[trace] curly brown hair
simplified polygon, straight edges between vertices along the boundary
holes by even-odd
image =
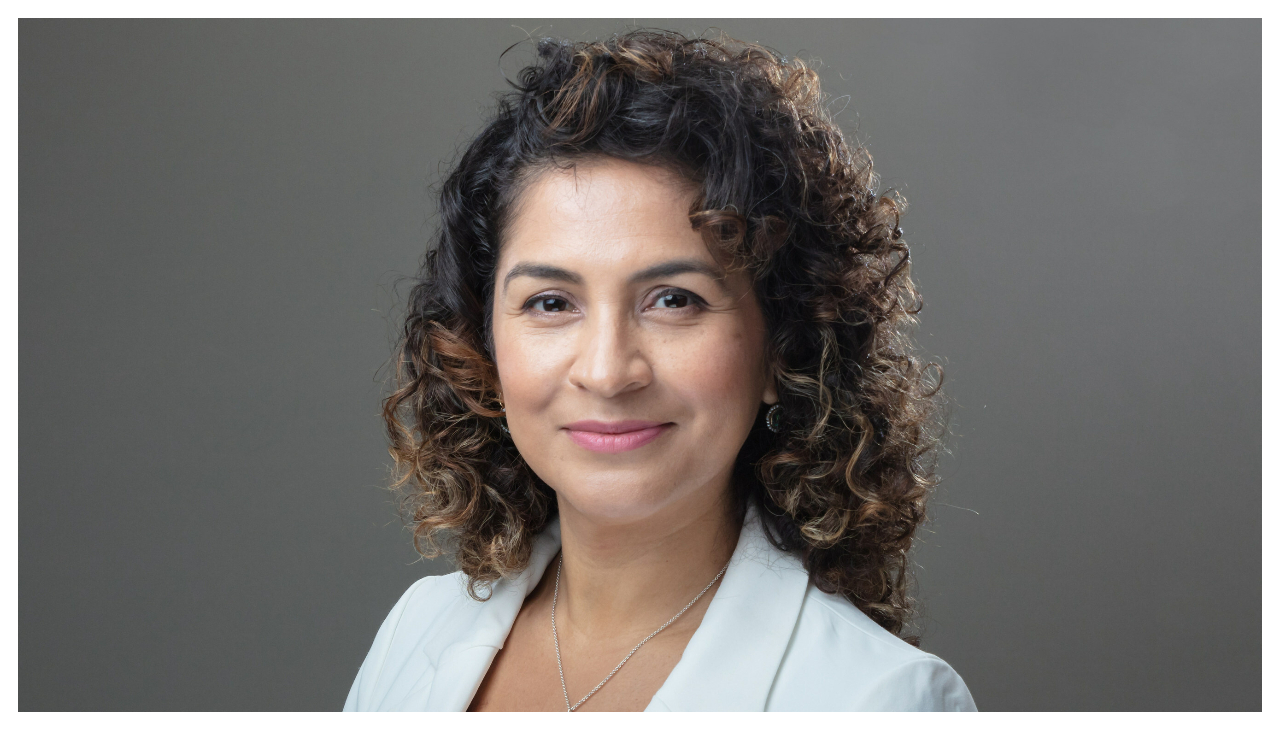
[[[800,554],[816,587],[845,597],[885,628],[900,635],[911,611],[908,552],[936,479],[941,369],[916,357],[909,333],[921,308],[899,222],[906,203],[897,192],[879,193],[871,158],[862,146],[851,147],[828,111],[816,72],[807,63],[755,44],[729,39],[690,38],[668,31],[636,30],[598,42],[538,41],[536,58],[498,101],[496,114],[464,151],[440,189],[438,241],[428,251],[409,299],[396,368],[396,388],[382,407],[404,510],[418,551],[429,558],[448,552],[470,579],[470,592],[526,567],[533,538],[557,512],[554,493],[526,464],[501,425],[489,328],[498,246],[515,200],[535,172],[557,162],[600,156],[666,166],[681,173],[699,192],[689,220],[723,261],[749,273],[766,318],[770,359],[776,375],[784,428],[775,436],[758,420],[736,460],[734,489],[741,505],[754,499],[775,545]]]

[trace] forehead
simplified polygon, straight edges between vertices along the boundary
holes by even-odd
[[[502,242],[498,268],[503,270],[518,261],[534,260],[579,268],[643,265],[650,261],[675,257],[701,259],[715,263],[699,232],[692,228],[688,215],[698,190],[680,175],[663,167],[605,158],[580,162],[568,168],[551,168],[535,173],[518,198]]]

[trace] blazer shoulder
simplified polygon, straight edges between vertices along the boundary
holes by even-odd
[[[770,693],[769,710],[976,710],[971,696],[961,677],[942,659],[911,645],[886,630],[844,598],[827,594],[810,584],[790,643]]]
[[[396,619],[395,631],[386,638],[392,645],[417,644],[427,635],[433,635],[452,628],[455,617],[469,619],[476,602],[467,592],[468,579],[462,572],[456,571],[448,574],[424,577],[414,582],[404,593],[386,620]]]
[[[883,654],[885,659],[893,661],[909,661],[927,653],[903,640],[887,630],[843,597],[827,593],[810,584],[807,590],[800,620],[827,625],[837,638],[852,644],[869,644],[878,653]]]
[[[382,623],[351,688],[344,709],[368,709],[384,695],[388,681],[407,666],[415,664],[415,656],[431,636],[450,623],[449,619],[469,597],[466,591],[466,578],[460,571],[444,575],[423,577],[409,586],[400,597]]]
[[[460,570],[442,575],[426,576],[415,581],[404,593],[401,600],[405,603],[405,611],[411,618],[431,617],[449,608],[463,599],[469,598],[467,591],[467,578]]]

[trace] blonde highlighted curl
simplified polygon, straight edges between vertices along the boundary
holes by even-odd
[[[672,32],[640,30],[597,42],[539,41],[536,61],[522,70],[487,125],[467,147],[440,189],[440,230],[410,295],[397,361],[395,389],[382,408],[403,509],[418,549],[427,558],[449,553],[469,578],[473,597],[488,584],[525,568],[533,539],[557,513],[554,492],[530,470],[501,426],[489,326],[498,245],[520,192],[538,170],[595,157],[616,158],[663,166],[677,172],[700,192],[689,220],[726,265],[749,272],[764,313],[783,416],[779,435],[764,428],[764,408],[738,459],[734,482],[739,502],[756,501],[775,545],[800,554],[817,587],[843,596],[887,629],[901,635],[911,612],[908,553],[936,479],[941,369],[916,357],[910,336],[922,303],[910,276],[909,251],[898,225],[906,204],[900,195],[876,193],[878,179],[865,148],[851,148],[828,112],[815,70],[764,47],[729,39],[688,38]]]

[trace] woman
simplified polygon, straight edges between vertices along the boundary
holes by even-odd
[[[441,232],[412,294],[400,354],[398,387],[383,409],[417,546],[427,556],[451,553],[461,571],[420,580],[403,595],[381,628],[346,700],[348,710],[975,710],[966,685],[946,663],[900,638],[909,615],[907,553],[934,478],[936,376],[913,356],[906,331],[919,307],[899,226],[902,200],[877,194],[869,156],[847,144],[825,110],[814,71],[759,46],[638,30],[597,44],[544,41],[491,122],[468,147],[441,191]]]

